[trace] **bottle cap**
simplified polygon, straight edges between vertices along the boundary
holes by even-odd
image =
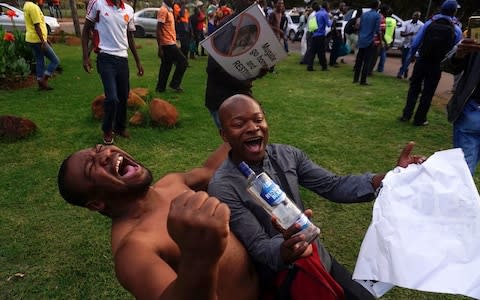
[[[243,175],[247,178],[251,176],[251,175],[255,175],[255,173],[246,163],[242,161],[238,166],[238,168]]]

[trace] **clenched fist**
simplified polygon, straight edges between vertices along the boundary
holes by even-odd
[[[230,211],[227,205],[220,202],[217,198],[209,197],[207,193],[201,192],[186,191],[172,201],[167,221],[167,228],[170,235],[177,244],[181,252],[182,258],[200,260],[206,263],[216,263],[222,255],[226,247],[229,233],[229,225]]]

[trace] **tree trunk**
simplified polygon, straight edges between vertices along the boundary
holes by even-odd
[[[69,0],[70,7],[71,9],[71,13],[75,31],[75,35],[80,38],[81,34],[80,24],[77,11],[77,6],[75,0]]]

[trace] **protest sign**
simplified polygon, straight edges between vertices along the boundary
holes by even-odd
[[[259,72],[262,67],[269,68],[287,56],[281,44],[268,23],[260,8],[257,4],[253,4],[221,27],[202,41],[200,43],[208,52],[229,74],[238,79],[243,80],[254,78]]]

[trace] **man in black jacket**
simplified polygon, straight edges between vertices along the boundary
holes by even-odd
[[[469,39],[464,39],[458,46],[456,51],[452,51],[445,66],[447,70],[456,74],[463,73],[455,92],[447,106],[448,120],[453,123],[453,146],[462,148],[467,163],[472,175],[475,173],[476,166],[480,160],[480,71],[480,45]]]

